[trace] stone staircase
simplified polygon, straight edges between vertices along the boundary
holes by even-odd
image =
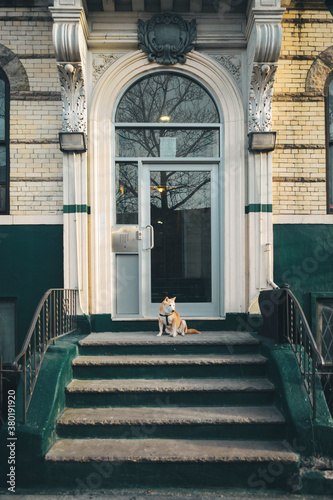
[[[57,424],[57,440],[45,457],[49,484],[76,487],[96,482],[95,487],[211,487],[228,486],[233,487],[286,489],[291,478],[298,472],[299,458],[285,441],[286,421],[275,405],[275,387],[266,377],[267,360],[260,354],[260,342],[255,336],[240,332],[212,332],[173,338],[167,336],[157,337],[155,332],[92,334],[79,342],[79,355],[73,362],[73,379],[66,389],[66,409]]]

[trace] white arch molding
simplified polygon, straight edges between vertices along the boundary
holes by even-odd
[[[145,54],[141,51],[135,51],[118,60],[106,71],[97,84],[90,105],[88,132],[89,140],[89,167],[91,222],[90,294],[92,314],[100,314],[111,313],[111,211],[113,200],[111,176],[113,140],[111,119],[119,95],[129,83],[155,69],[171,69],[154,63],[149,63]],[[222,255],[221,260],[224,264],[224,281],[221,285],[224,290],[224,302],[221,306],[221,312],[246,312],[245,273],[245,260],[246,248],[244,207],[245,203],[245,112],[237,85],[224,68],[211,58],[198,52],[188,53],[186,65],[176,64],[172,68],[199,79],[211,90],[221,108],[224,119],[224,151],[223,155],[224,171],[220,189],[224,189],[222,210],[224,229],[224,234],[221,240]]]

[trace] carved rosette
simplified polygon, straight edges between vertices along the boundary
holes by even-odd
[[[62,114],[63,124],[63,131],[72,132],[86,132],[87,126],[87,110],[82,65],[79,63],[75,64],[58,64],[58,69],[60,78],[62,99],[63,115]]]
[[[274,79],[277,67],[273,64],[254,64],[249,95],[249,132],[269,131],[271,130],[272,118],[272,102]]]

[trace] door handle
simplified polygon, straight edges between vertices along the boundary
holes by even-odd
[[[152,225],[148,225],[147,224],[146,229],[149,229],[150,233],[150,246],[145,250],[149,251],[153,249],[154,247],[154,229]]]

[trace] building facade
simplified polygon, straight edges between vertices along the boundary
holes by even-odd
[[[37,0],[29,2],[1,2],[0,62],[1,106],[0,249],[3,275],[0,283],[1,319],[6,334],[1,348],[8,363],[21,346],[37,303],[47,288],[64,287],[78,289],[80,311],[91,319],[93,330],[120,331],[124,322],[156,318],[159,304],[166,295],[177,296],[177,310],[186,318],[227,320],[231,316],[255,312],[259,292],[287,282],[298,297],[315,331],[323,310],[333,302],[333,228],[333,165],[331,141],[332,116],[333,18],[328,8],[321,0],[303,3],[265,0],[219,2],[213,1]],[[87,149],[73,151],[77,140],[86,141]],[[59,132],[64,132],[62,150],[59,146]]]

